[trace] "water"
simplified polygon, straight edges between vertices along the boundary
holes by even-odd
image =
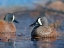
[[[22,15],[16,15],[16,19],[20,22],[17,24],[15,22],[16,28],[17,26],[17,31],[16,36],[17,34],[17,40],[14,42],[10,42],[6,43],[4,42],[0,42],[0,48],[64,48],[64,36],[63,38],[64,35],[62,34],[64,30],[60,31],[59,31],[62,35],[62,36],[55,38],[48,39],[50,38],[46,39],[45,38],[42,40],[36,41],[32,41],[30,40],[31,36],[31,32],[33,28],[30,28],[29,25],[33,23],[35,20],[34,18],[30,17],[30,15],[28,14],[24,14]],[[18,35],[22,35],[23,36],[18,36]]]

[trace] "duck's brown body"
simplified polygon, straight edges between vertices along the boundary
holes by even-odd
[[[3,20],[0,20],[0,37],[1,41],[2,41],[6,42],[16,38],[16,34],[15,36],[16,32],[16,28],[14,24],[12,23],[14,22],[11,22],[9,23]]]
[[[49,38],[55,38],[57,35],[57,30],[56,32],[55,28],[48,26],[49,27],[43,26],[39,26],[39,27],[34,30],[33,30],[31,34],[32,34],[32,39],[36,39]]]
[[[38,18],[36,22],[35,21],[35,26],[36,25],[32,31],[31,34],[31,40],[35,39],[39,39],[48,38],[52,38],[57,36],[57,32],[55,28],[52,26],[48,24],[48,21],[46,17],[42,17]],[[31,25],[32,27],[34,25],[34,23],[32,24]],[[37,23],[39,24],[36,24]]]
[[[56,37],[57,35],[57,33],[55,29],[49,26],[48,27],[44,26],[41,26],[36,29],[36,34],[41,37]]]

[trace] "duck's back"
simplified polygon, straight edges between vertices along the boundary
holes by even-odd
[[[2,20],[0,20],[0,37],[2,40],[3,41],[7,41],[13,38],[16,38],[15,33],[16,35],[16,29],[15,25],[11,22],[12,23],[7,23],[6,21]]]

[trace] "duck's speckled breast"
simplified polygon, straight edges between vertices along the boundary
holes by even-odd
[[[52,31],[53,30],[49,27],[43,26],[41,26],[36,29],[36,34],[43,37],[44,36],[48,36]]]

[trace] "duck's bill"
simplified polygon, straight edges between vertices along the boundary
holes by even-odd
[[[32,24],[28,27],[33,27],[35,25],[33,24]]]
[[[16,20],[14,20],[15,23],[20,23]]]
[[[36,22],[32,24],[28,27],[32,27],[38,25],[38,23]]]

